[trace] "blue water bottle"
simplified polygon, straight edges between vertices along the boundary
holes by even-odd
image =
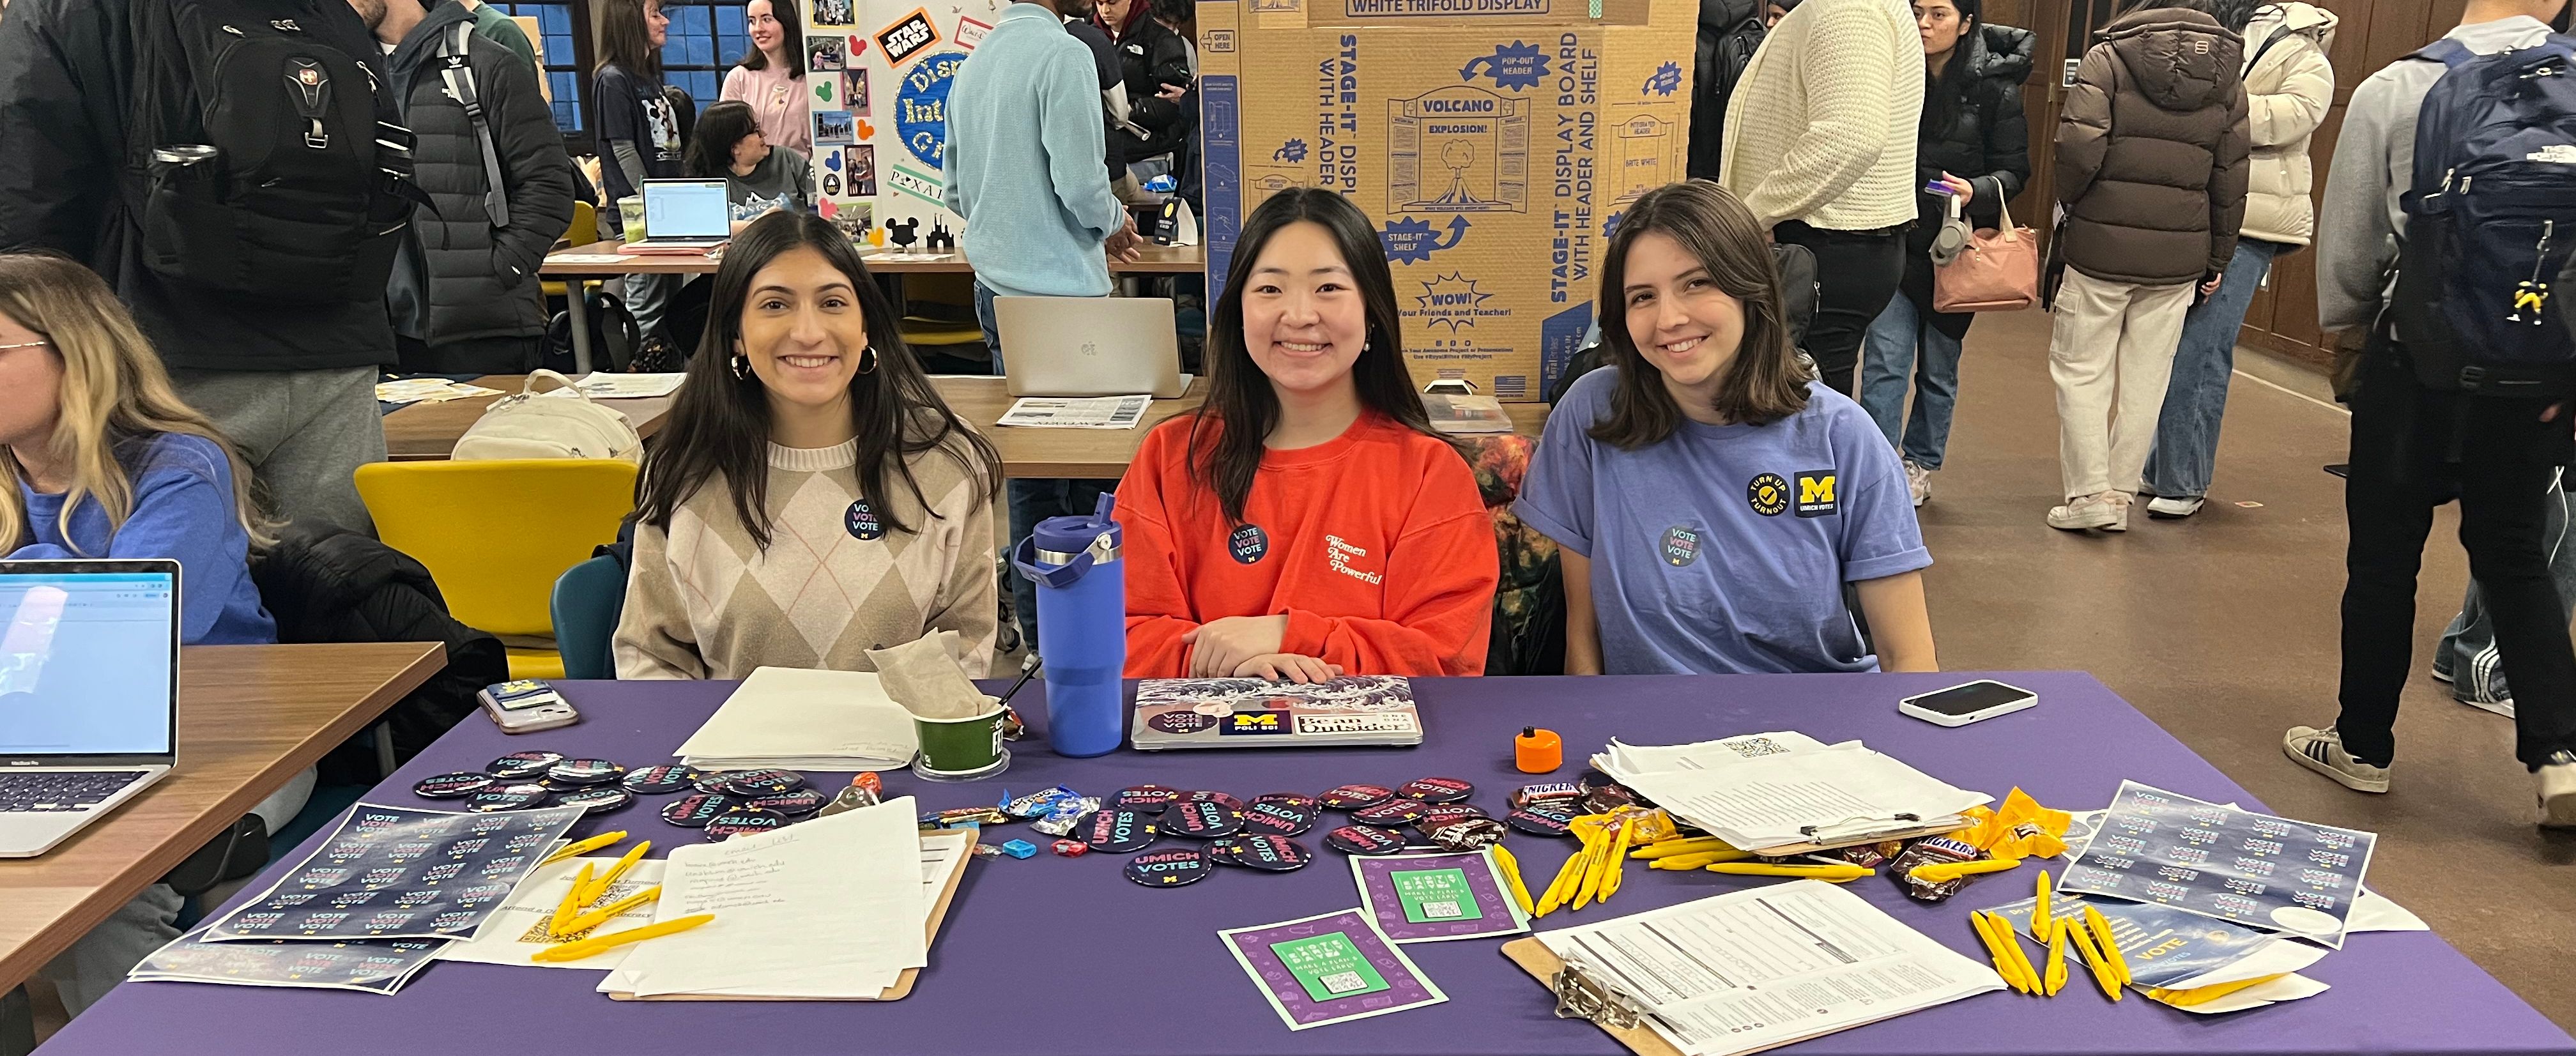
[[[1048,733],[1051,746],[1059,755],[1078,757],[1100,756],[1116,749],[1125,735],[1122,678],[1126,650],[1121,526],[1112,518],[1115,494],[1103,494],[1092,516],[1046,517],[1012,553],[1014,568],[1037,585],[1037,614],[1047,692]]]

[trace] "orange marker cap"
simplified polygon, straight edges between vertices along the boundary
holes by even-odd
[[[1514,742],[1515,766],[1522,772],[1536,774],[1549,773],[1561,768],[1563,759],[1561,738],[1554,731],[1525,726]]]

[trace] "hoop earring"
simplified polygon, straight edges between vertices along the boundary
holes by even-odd
[[[729,358],[731,372],[738,381],[749,381],[752,375],[747,357],[737,352]]]
[[[877,368],[880,358],[871,345],[864,346],[859,356],[857,373],[864,375],[874,372]]]

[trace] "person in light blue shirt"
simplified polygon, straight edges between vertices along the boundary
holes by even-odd
[[[1774,260],[1749,209],[1713,183],[1694,181],[1651,191],[1624,215],[1603,259],[1602,321],[1612,365],[1579,378],[1551,414],[1514,508],[1522,521],[1560,543],[1567,604],[1565,667],[1568,674],[1775,673],[1938,670],[1919,570],[1932,563],[1917,527],[1902,467],[1866,413],[1847,397],[1811,380],[1790,343]],[[1844,599],[1843,584],[1854,584],[1879,654],[1865,646]]]

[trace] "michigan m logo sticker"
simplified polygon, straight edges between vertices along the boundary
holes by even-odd
[[[1838,513],[1838,476],[1833,470],[1805,471],[1796,475],[1796,515],[1803,518],[1833,515]]]

